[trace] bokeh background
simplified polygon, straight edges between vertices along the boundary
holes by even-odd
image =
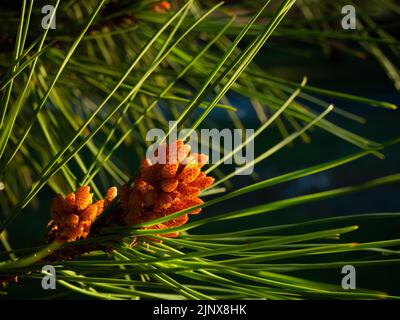
[[[281,76],[299,83],[304,75],[308,77],[308,84],[324,88],[390,102],[400,106],[400,95],[386,75],[377,61],[371,57],[354,57],[333,49],[327,53],[319,44],[307,44],[293,40],[266,46],[257,56],[256,63],[270,74]],[[384,150],[385,159],[381,160],[371,155],[341,167],[270,188],[225,202],[221,205],[213,206],[204,210],[203,215],[211,215],[295,196],[359,183],[400,171],[400,146],[395,145]],[[400,186],[395,184],[341,197],[291,208],[244,219],[239,222],[225,223],[223,231],[220,224],[215,226],[211,224],[195,230],[197,232],[219,232],[241,228],[259,223],[263,225],[275,225],[310,220],[337,215],[382,212],[400,212]],[[293,144],[264,161],[256,167],[257,179],[264,179],[340,157],[356,151],[355,147],[319,129],[310,131],[311,143],[306,143],[299,139]],[[382,142],[400,135],[400,110],[388,110],[332,100],[330,102],[345,110],[363,117],[367,120],[365,124],[360,124],[335,115],[329,116],[334,122],[375,141]],[[52,190],[44,188],[40,194],[38,207],[28,209],[9,226],[9,239],[15,248],[23,248],[42,241],[49,216],[49,204],[54,195]],[[398,266],[380,268],[364,268],[357,273],[357,285],[363,287],[364,280],[371,289],[387,288],[394,294],[400,294],[400,276]],[[389,219],[385,221],[363,221],[357,231],[348,236],[361,242],[365,239],[398,238],[400,234],[400,223]],[[239,116],[247,128],[257,128],[260,124],[253,110],[246,99],[236,94],[228,94],[229,100],[237,108]],[[256,153],[260,152],[281,139],[280,131],[275,127],[268,129],[256,142]],[[312,272],[314,280],[327,280],[337,283],[341,278],[340,270],[298,272],[306,277]],[[29,280],[22,285],[18,284],[9,291],[14,295],[22,297],[31,294],[37,294],[35,281]],[[230,127],[232,123],[220,112],[216,111],[209,117],[220,128]],[[253,177],[241,176],[233,180],[235,186],[243,186],[252,181]],[[139,159],[132,159],[130,150],[120,150],[126,160],[135,163]],[[393,36],[399,37],[399,28],[391,28]],[[386,19],[393,19],[389,14]]]

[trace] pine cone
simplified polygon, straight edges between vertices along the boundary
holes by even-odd
[[[190,146],[184,144],[182,140],[178,140],[169,147],[165,144],[159,147],[156,153],[156,156],[164,155],[165,162],[161,163],[154,160],[146,159],[142,161],[138,175],[132,188],[127,185],[122,186],[120,197],[125,223],[131,225],[149,221],[175,213],[193,206],[203,204],[203,202],[199,197],[200,191],[207,188],[214,182],[214,178],[208,176],[200,170],[208,161],[208,157],[203,154],[190,154]],[[149,227],[144,229],[163,229],[175,227],[185,224],[188,220],[188,215],[186,214],[179,217],[160,224]],[[197,214],[202,210],[199,207],[188,214]],[[164,236],[175,237],[179,234],[175,232],[170,234],[164,234]]]
[[[49,239],[70,242],[81,239],[85,239],[88,235],[92,224],[101,213],[116,196],[117,194],[117,187],[112,187],[108,189],[105,199],[103,199],[93,203],[93,195],[90,191],[90,186],[81,186],[75,193],[71,192],[64,197],[58,194],[53,200],[51,207],[51,211],[52,219],[49,224]]]
[[[157,3],[156,3],[152,6],[152,10],[154,13],[158,13],[162,14],[168,12],[171,8],[171,4],[167,1],[161,1]]]

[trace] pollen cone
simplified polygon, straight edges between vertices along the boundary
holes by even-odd
[[[135,180],[133,188],[126,185],[122,186],[120,196],[125,224],[132,225],[149,221],[170,215],[177,212],[204,203],[199,197],[200,191],[209,187],[214,182],[214,178],[208,176],[200,170],[208,161],[208,157],[203,154],[190,153],[190,145],[184,144],[182,140],[178,140],[169,146],[165,144],[160,146],[155,154],[157,159],[146,159],[142,161],[138,175]],[[184,224],[188,221],[188,214],[179,217],[160,224],[154,225],[144,229],[154,229],[161,230],[180,226]],[[172,233],[162,234],[164,236],[175,237],[179,234],[173,231]],[[190,214],[197,214],[202,210],[199,208],[188,213]]]
[[[75,241],[81,239],[85,239],[88,235],[92,224],[101,213],[116,196],[117,194],[117,188],[113,187],[109,188],[104,199],[98,201],[93,204],[93,195],[90,191],[90,186],[82,186],[75,192],[71,192],[64,197],[58,194],[53,200],[51,206],[51,213],[52,219],[49,224],[49,238],[55,240],[67,242]]]

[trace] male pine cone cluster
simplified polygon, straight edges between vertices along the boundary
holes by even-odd
[[[214,178],[208,176],[200,170],[208,161],[208,157],[202,154],[190,154],[190,145],[184,144],[182,140],[178,140],[169,146],[166,144],[161,145],[156,152],[157,160],[146,159],[142,161],[138,175],[132,189],[127,184],[122,187],[120,196],[121,204],[124,214],[124,220],[127,225],[132,225],[157,219],[203,203],[199,196],[200,191],[207,188],[214,182]],[[185,214],[177,218],[172,219],[161,224],[153,225],[148,229],[165,229],[179,226],[185,224],[189,216]],[[176,237],[178,232],[164,234],[164,236]],[[189,214],[196,214],[200,212],[202,208],[197,208]]]
[[[184,143],[180,139],[169,146],[165,144],[161,145],[155,153],[156,159],[146,159],[142,161],[138,175],[135,180],[133,188],[128,185],[122,186],[120,193],[120,206],[117,212],[120,221],[127,225],[133,225],[164,217],[191,207],[204,203],[199,197],[200,191],[206,189],[214,182],[214,178],[208,176],[200,170],[208,161],[208,157],[202,154],[190,153],[190,145]],[[52,203],[51,209],[52,219],[49,224],[50,228],[49,239],[69,242],[84,239],[88,236],[91,225],[108,204],[117,196],[117,187],[109,188],[105,198],[94,203],[92,197],[89,186],[82,186],[75,193],[71,192],[66,196],[57,195]],[[177,218],[145,228],[161,230],[180,226],[188,222],[188,214],[184,214]],[[163,236],[173,237],[178,236],[177,232],[163,234]],[[200,212],[201,207],[190,212],[189,214],[196,214]]]
[[[171,4],[167,1],[161,1],[152,5],[152,10],[154,13],[158,13],[162,14],[168,12],[171,8]]]
[[[50,229],[49,234],[50,239],[68,242],[84,239],[88,236],[92,224],[108,205],[117,195],[117,188],[113,187],[109,188],[104,199],[98,201],[93,204],[93,195],[90,191],[90,186],[81,186],[75,193],[71,192],[64,197],[58,194],[53,200],[51,207],[51,213],[52,219],[49,224]]]

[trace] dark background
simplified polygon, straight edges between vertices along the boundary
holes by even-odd
[[[308,84],[320,87],[390,102],[400,105],[400,96],[377,62],[369,56],[365,61],[336,52],[327,56],[318,45],[306,45],[294,41],[290,44],[278,44],[267,46],[257,55],[256,62],[269,73],[299,82],[304,75],[308,75]],[[332,170],[273,187],[208,208],[205,214],[211,215],[296,196],[364,182],[379,177],[400,172],[400,146],[395,145],[384,150],[386,160],[380,160],[373,156],[366,157]],[[288,209],[222,224],[208,225],[195,231],[196,233],[218,231],[236,230],[256,223],[260,225],[276,225],[310,220],[339,215],[382,212],[400,212],[400,187],[398,183],[351,195],[294,207]],[[299,138],[292,147],[283,149],[257,166],[256,171],[261,180],[313,165],[349,154],[358,149],[319,128],[311,132],[312,144],[304,144]],[[329,100],[341,108],[364,117],[369,121],[364,125],[358,124],[333,114],[328,119],[377,142],[382,142],[400,135],[400,111],[375,108],[344,101]],[[31,246],[33,242],[42,240],[44,235],[44,227],[48,219],[49,205],[53,192],[45,188],[40,194],[40,206],[34,210],[26,210],[23,216],[16,219],[9,229],[9,239],[14,248],[21,248]],[[384,288],[393,294],[400,294],[400,277],[397,265],[388,267],[366,268],[357,270],[357,286],[380,290]],[[360,224],[360,229],[347,237],[357,242],[399,238],[400,233],[400,221],[392,219],[365,221]],[[257,128],[260,124],[248,104],[241,96],[230,94],[231,101],[237,104],[240,116],[247,128]],[[307,276],[314,280],[328,280],[337,284],[341,278],[340,270],[310,271],[296,274]],[[255,146],[258,153],[264,150],[266,146],[281,138],[275,127],[263,134]],[[37,294],[35,281],[26,281],[22,287],[19,283],[11,290],[10,297],[14,294],[21,297]],[[234,178],[235,186],[243,186],[252,182],[249,177]],[[217,112],[215,117],[222,128],[229,125],[224,117],[219,117]]]

